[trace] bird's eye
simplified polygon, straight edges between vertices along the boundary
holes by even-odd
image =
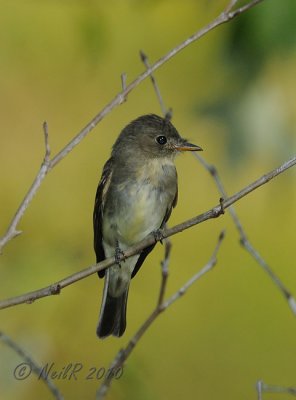
[[[167,143],[167,139],[166,136],[158,136],[156,139],[157,142],[161,145],[163,145]]]

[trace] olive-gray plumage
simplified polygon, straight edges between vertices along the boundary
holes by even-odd
[[[96,195],[93,220],[94,226],[94,246],[98,262],[117,254],[140,241],[152,232],[162,228],[167,221],[173,208],[177,202],[177,174],[174,162],[174,158],[178,152],[187,150],[194,151],[201,150],[201,148],[189,143],[181,137],[171,122],[156,115],[151,114],[140,117],[133,121],[122,130],[113,147],[111,157],[105,164]],[[153,245],[143,250],[141,254],[130,257],[120,264],[116,264],[105,271],[98,272],[100,277],[106,276],[97,334],[101,339],[110,335],[120,336],[124,333],[126,326],[126,309],[128,293],[131,278],[136,274],[146,257],[154,247]]]

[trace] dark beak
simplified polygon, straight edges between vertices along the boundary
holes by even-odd
[[[180,143],[179,143],[174,146],[176,150],[181,151],[200,151],[204,150],[202,148],[198,146],[188,142],[185,140]]]

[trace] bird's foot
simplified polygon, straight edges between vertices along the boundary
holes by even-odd
[[[162,245],[163,243],[163,238],[164,240],[163,234],[163,230],[161,229],[156,229],[158,230],[154,230],[152,233],[154,237],[156,242],[158,242],[159,241]]]
[[[224,198],[221,197],[219,200],[220,204],[220,214],[225,214],[224,203]]]
[[[122,256],[123,257],[124,257],[124,253],[119,246],[118,240],[116,243],[115,254],[115,261],[118,266],[121,267]]]

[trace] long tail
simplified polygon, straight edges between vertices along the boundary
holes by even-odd
[[[122,336],[126,328],[126,313],[129,284],[123,292],[119,297],[113,297],[108,293],[109,279],[109,270],[106,271],[105,279],[103,297],[100,313],[99,322],[97,328],[97,336],[100,338],[104,338],[111,335],[119,337]]]

